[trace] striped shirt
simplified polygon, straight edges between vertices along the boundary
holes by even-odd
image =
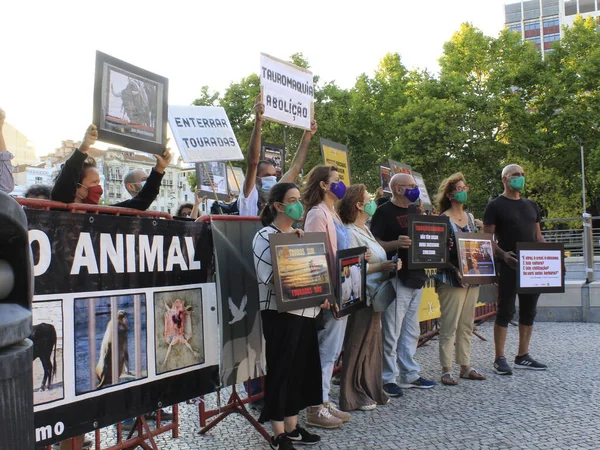
[[[257,232],[253,240],[253,253],[256,272],[258,283],[260,307],[261,310],[277,310],[275,289],[274,284],[274,277],[269,238],[269,234],[282,232],[273,226],[266,226]],[[288,313],[311,318],[316,317],[320,311],[320,307],[311,307],[302,309],[287,311]]]
[[[13,168],[11,161],[13,159],[13,155],[7,151],[5,152],[0,152],[0,190],[8,194],[13,191],[14,187]],[[0,132],[1,134],[1,127]]]

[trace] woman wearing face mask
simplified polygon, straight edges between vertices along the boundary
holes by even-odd
[[[368,306],[352,313],[349,317],[346,331],[340,389],[340,407],[344,410],[360,410],[367,411],[375,409],[377,404],[384,405],[389,400],[382,388],[382,353],[381,312],[374,312],[372,306]],[[374,214],[377,207],[375,201],[371,199],[364,184],[350,186],[339,205],[339,215],[349,231],[349,248],[364,246],[370,250],[371,255],[367,270],[367,296],[371,300],[382,283],[388,279],[390,273],[400,269],[402,261],[394,262],[388,259],[385,251],[377,241],[366,225],[367,220]]]
[[[453,245],[450,250],[449,260],[455,268],[440,270],[436,277],[436,290],[439,297],[441,313],[441,323],[439,339],[439,355],[442,368],[442,375],[441,380],[444,385],[456,385],[457,381],[454,376],[452,366],[453,352],[456,353],[456,361],[460,366],[460,377],[473,380],[485,380],[486,377],[470,366],[471,352],[471,341],[475,308],[479,293],[479,287],[465,284],[458,273],[458,257],[457,246]],[[472,215],[464,211],[463,207],[467,200],[469,190],[463,174],[459,172],[447,178],[441,183],[436,199],[438,211],[449,218],[451,237],[456,243],[455,232],[476,233],[477,229]]]
[[[335,203],[344,197],[346,187],[340,179],[336,166],[323,166],[314,167],[307,176],[302,195],[305,208],[307,212],[304,227],[304,232],[325,232],[329,245],[330,266],[335,267],[336,251],[348,248],[348,233],[335,209]],[[331,311],[324,311],[324,329],[319,330],[319,348],[321,360],[323,385],[323,404],[307,409],[307,424],[324,428],[336,428],[350,419],[350,414],[339,410],[329,399],[331,379],[335,362],[339,356],[342,348],[347,317],[336,320]],[[336,281],[334,272],[332,279],[335,286]]]
[[[320,311],[320,307],[315,307],[281,313],[277,313],[275,297],[272,262],[269,238],[272,233],[297,233],[300,237],[304,232],[292,228],[293,223],[302,217],[303,209],[298,188],[294,183],[279,183],[270,190],[267,204],[261,213],[261,220],[264,226],[255,236],[253,242],[254,261],[259,285],[259,294],[263,332],[266,344],[266,360],[268,369],[266,377],[265,394],[265,405],[261,417],[271,422],[274,435],[271,439],[271,446],[280,450],[293,449],[293,441],[304,444],[314,444],[320,440],[319,436],[310,433],[297,424],[298,411],[321,402],[321,367],[318,352],[318,344],[315,318]],[[326,301],[321,307],[328,308],[330,303]]]
[[[84,203],[94,205],[98,205],[103,193],[102,187],[100,183],[100,176],[93,158],[88,157],[87,153],[97,140],[98,134],[96,126],[90,125],[85,134],[82,144],[73,153],[65,163],[57,178],[51,193],[51,199],[57,201],[65,203]],[[146,210],[156,197],[164,171],[169,164],[171,159],[170,151],[166,148],[162,156],[156,155],[157,164],[152,171],[157,173],[155,180],[155,190],[146,192],[142,190],[133,198],[111,206]]]

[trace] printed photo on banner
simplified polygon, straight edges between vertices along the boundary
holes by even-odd
[[[409,251],[408,266],[409,269],[427,268],[441,268],[448,267],[448,218],[444,216],[433,216],[410,214],[408,220],[409,235],[412,241],[412,244]]]
[[[294,233],[273,233],[270,237],[270,243],[273,265],[277,306],[278,311],[282,312],[316,306],[320,304],[333,293],[331,284],[327,252],[327,243],[325,233],[307,233],[301,238]]]
[[[320,141],[323,160],[325,165],[336,166],[341,180],[347,187],[351,185],[350,169],[349,165],[348,148],[344,145],[321,138]]]
[[[261,65],[260,70],[261,91],[265,108],[264,117],[272,121],[303,129],[310,130],[314,112],[313,105],[314,99],[313,74],[308,70],[277,58],[261,53],[260,61]]]
[[[154,325],[156,346],[155,351],[156,373],[159,374],[203,363],[204,357],[202,289],[185,290],[160,292],[154,294],[155,323]]]
[[[390,168],[385,166],[380,166],[380,185],[383,189],[383,191],[387,193],[391,193],[391,190],[389,186],[390,181],[392,176]]]
[[[434,209],[433,204],[427,190],[423,177],[420,173],[412,171],[412,174],[419,189],[420,193],[420,199],[426,211],[430,211]]]
[[[176,106],[170,105],[168,111],[168,118],[170,127],[184,162],[189,163],[217,161],[234,161],[243,160],[243,155],[224,108],[209,106]]]
[[[272,162],[275,166],[276,171],[278,180],[285,172],[285,146],[278,144],[268,144],[264,143],[262,147],[261,159]]]
[[[98,51],[96,55],[96,67],[94,93],[93,123],[97,126],[100,141],[150,153],[162,154],[166,143],[166,136],[168,84],[167,79]]]
[[[517,259],[519,260],[517,293],[565,293],[564,272],[564,245],[557,243],[517,243]]]
[[[229,188],[230,193],[237,196],[240,192],[243,186],[245,180],[245,176],[244,172],[242,168],[228,165],[227,168],[227,176]]]
[[[213,200],[216,195],[219,200],[227,201],[229,198],[229,190],[227,170],[227,164],[224,162],[208,162],[204,163],[198,163],[196,171],[197,179],[197,188],[200,189],[202,196],[208,196],[209,199]]]
[[[30,339],[33,345],[33,369],[34,405],[40,405],[64,398],[64,376],[63,337],[64,333],[63,320],[62,300],[32,302],[32,317],[33,325]]]
[[[80,394],[147,377],[146,299],[144,294],[103,297],[77,298],[74,302],[74,332],[75,352],[77,356],[75,369],[76,379],[75,385],[76,393]]]
[[[412,175],[412,170],[410,166],[405,164],[400,163],[391,159],[388,160],[389,163],[392,175],[400,173]]]
[[[334,313],[336,317],[342,317],[351,313],[356,310],[367,306],[366,295],[366,262],[365,257],[366,247],[358,247],[350,249],[337,251],[337,290],[336,301],[339,311]]]
[[[497,277],[492,245],[493,235],[485,233],[455,233],[459,264],[459,272],[464,283],[469,284],[487,284],[495,282]]]

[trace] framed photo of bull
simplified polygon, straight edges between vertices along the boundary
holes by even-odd
[[[457,241],[453,244],[457,246],[459,267],[458,269],[463,282],[467,284],[483,285],[497,282],[497,271],[493,254],[493,235],[486,233],[466,233],[458,232],[454,234]]]
[[[166,145],[168,106],[168,79],[115,58],[97,50],[94,92],[93,122],[97,127],[100,141],[154,154],[162,154]]]
[[[261,155],[261,159],[271,161],[275,167],[278,179],[284,174],[286,169],[285,164],[285,146],[278,144],[270,144],[266,143],[262,145]]]
[[[297,233],[272,233],[270,237],[270,244],[275,286],[277,309],[279,313],[311,307],[318,306],[333,294],[327,254],[327,242],[325,233],[305,233],[303,237],[298,237]]]
[[[338,251],[336,260],[337,272],[337,288],[336,303],[338,307],[338,312],[334,311],[334,315],[339,318],[348,315],[357,310],[367,306],[366,297],[366,270],[367,264],[365,258],[366,247],[357,247]]]

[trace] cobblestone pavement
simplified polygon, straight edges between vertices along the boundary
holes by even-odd
[[[549,370],[543,372],[516,370],[513,376],[498,376],[491,371],[493,356],[493,324],[484,324],[478,329],[488,342],[473,337],[472,365],[488,376],[486,381],[460,380],[459,385],[451,387],[439,385],[429,390],[410,389],[402,398],[392,399],[392,403],[370,412],[353,412],[351,421],[338,430],[310,429],[321,435],[323,441],[312,449],[600,449],[600,407],[600,324],[566,323],[539,323],[535,327],[531,349],[532,356],[549,365]],[[198,406],[182,404],[180,408],[180,438],[174,440],[168,433],[157,438],[159,449],[168,450],[217,449],[268,449],[266,442],[239,414],[231,415],[204,436],[199,435]],[[439,380],[438,343],[435,339],[427,346],[418,350],[417,359],[422,365],[422,376]],[[507,344],[507,359],[513,358],[517,347],[517,328],[510,326]],[[103,441],[107,444],[114,443],[114,427],[103,430]],[[208,407],[215,407],[215,394],[207,396]],[[334,386],[333,400],[337,399],[338,387]]]

